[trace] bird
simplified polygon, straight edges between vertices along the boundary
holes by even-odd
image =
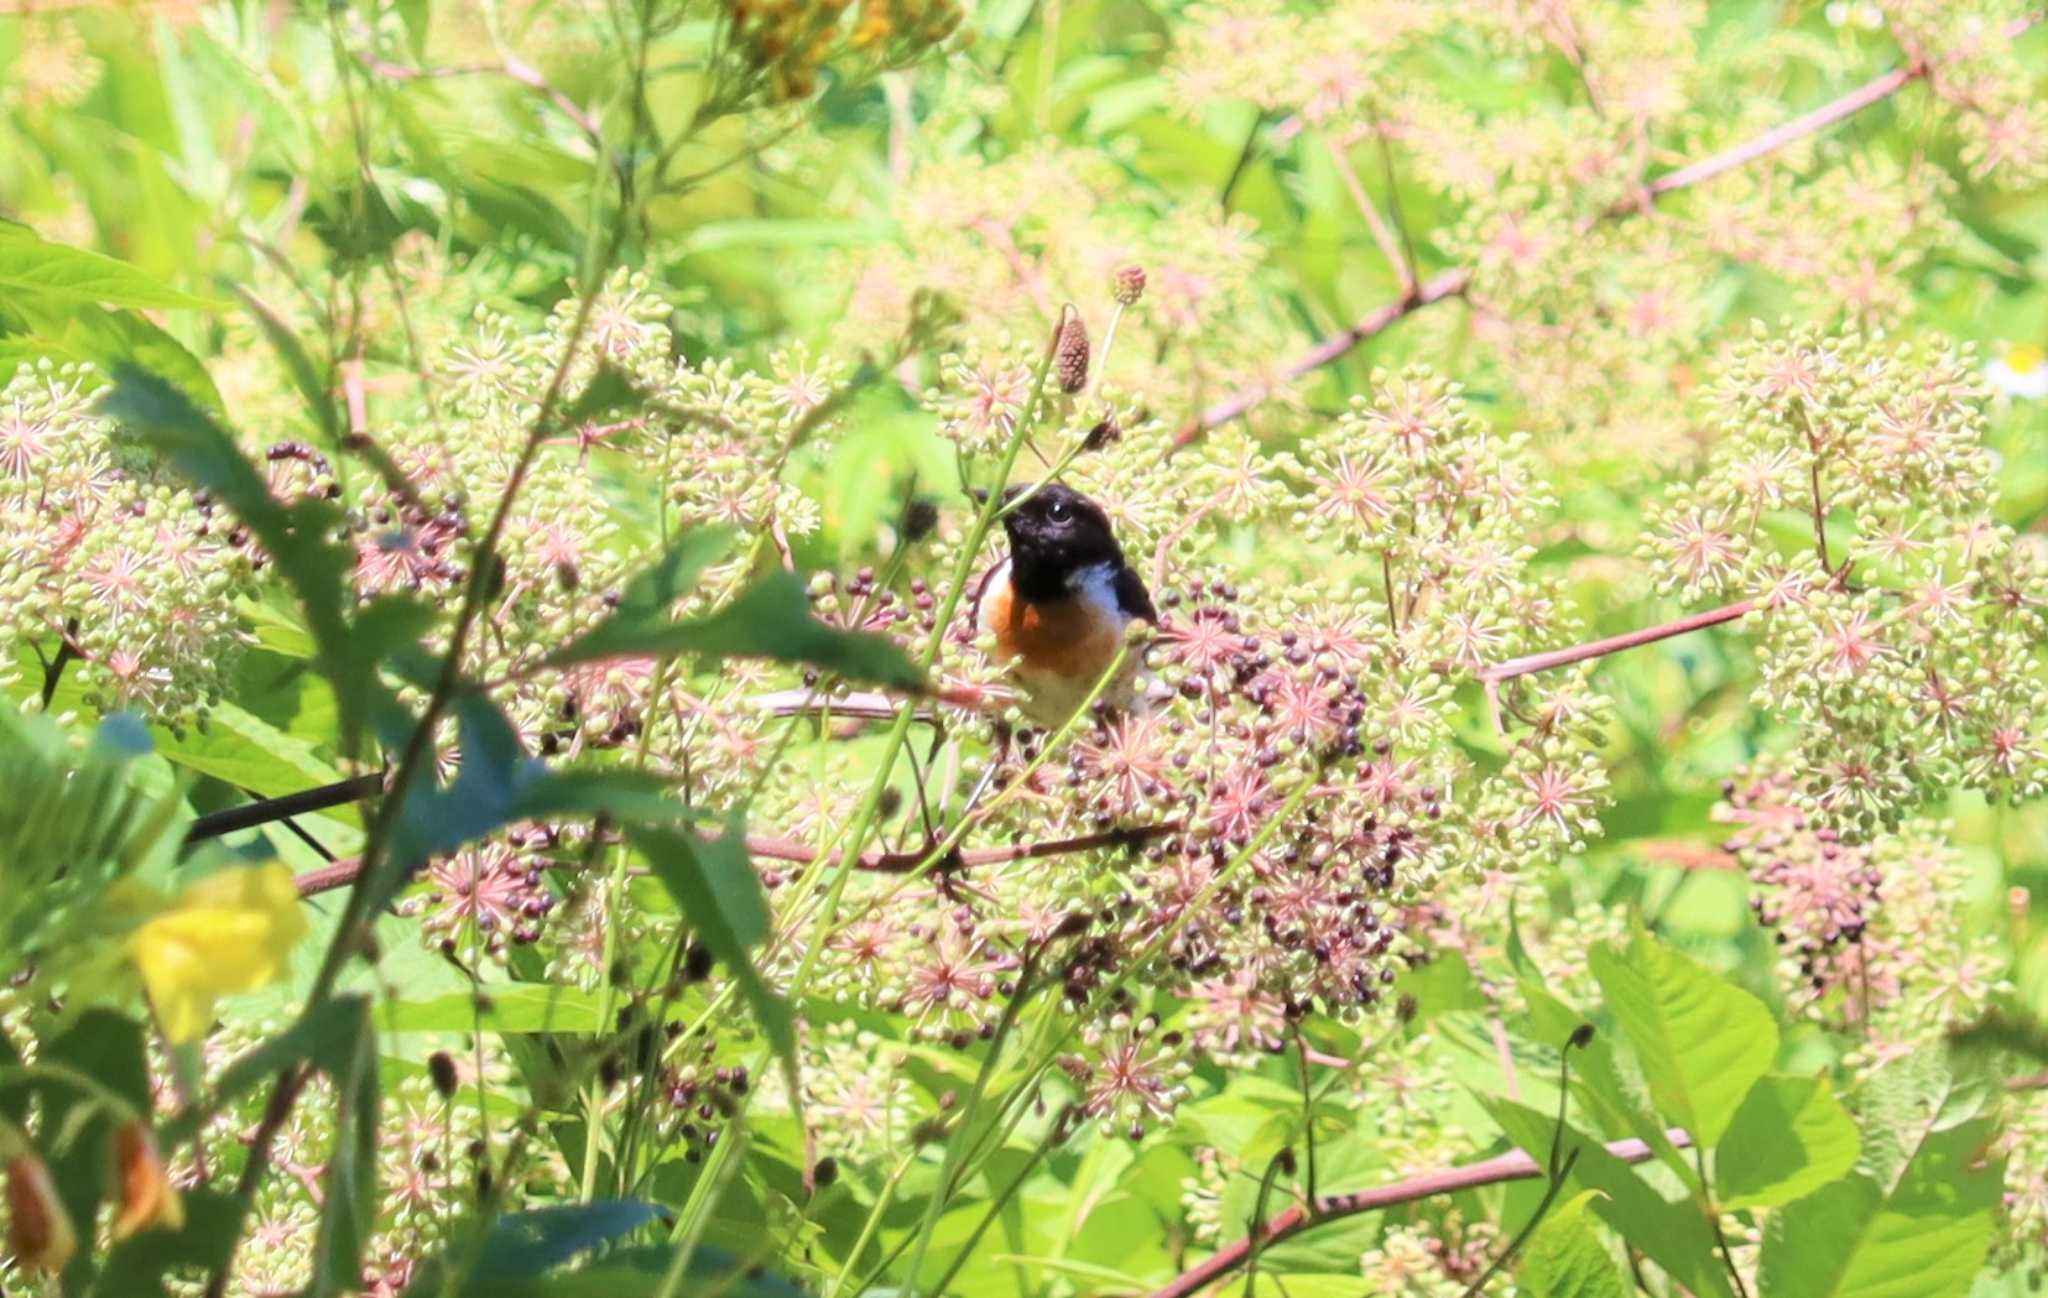
[[[1010,552],[987,571],[975,594],[974,625],[993,640],[994,656],[1023,691],[1020,710],[1033,723],[1054,727],[1072,716],[1114,661],[1132,621],[1157,625],[1158,615],[1144,581],[1126,560],[1105,511],[1092,499],[1058,482],[1013,485],[1004,490],[1002,522]],[[1134,655],[1102,695],[1117,707],[1134,708],[1143,704],[1142,664]]]

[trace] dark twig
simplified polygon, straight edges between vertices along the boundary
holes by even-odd
[[[1249,386],[1208,407],[1176,433],[1175,448],[1192,443],[1209,430],[1232,421],[1272,395],[1280,387],[1342,357],[1359,344],[1375,336],[1421,308],[1464,292],[1470,280],[1471,270],[1461,267],[1443,272],[1422,284],[1419,288],[1367,314],[1346,329],[1326,339],[1286,367],[1278,379]]]
[[[79,621],[75,618],[67,620],[58,649],[53,657],[46,662],[40,697],[42,709],[48,711],[65,670],[70,661],[81,657],[75,646],[73,637],[79,632]]]
[[[384,775],[377,772],[279,797],[264,799],[197,818],[188,829],[184,841],[188,845],[237,831],[378,796],[383,791]]]
[[[1256,153],[1260,132],[1265,123],[1266,113],[1261,109],[1254,116],[1236,160],[1219,194],[1219,204],[1225,212],[1229,211],[1235,189],[1248,169],[1251,162]]]

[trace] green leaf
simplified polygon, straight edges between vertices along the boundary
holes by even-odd
[[[217,414],[224,410],[222,400],[203,364],[181,342],[134,311],[105,309],[90,305],[66,304],[45,311],[31,308],[22,313],[34,324],[31,333],[0,338],[0,383],[22,363],[42,359],[91,363],[104,373],[111,373],[125,362],[161,375],[201,406]]]
[[[730,537],[725,529],[694,529],[675,540],[654,564],[634,575],[622,589],[616,609],[604,622],[556,652],[549,662],[558,665],[635,653],[639,650],[613,647],[635,634],[645,634],[652,629],[666,627],[675,603],[693,590],[703,571],[723,554]]]
[[[112,1247],[97,1282],[96,1293],[108,1295],[149,1295],[170,1292],[162,1277],[173,1267],[185,1272],[210,1272],[228,1260],[245,1219],[245,1204],[232,1195],[213,1189],[195,1188],[182,1192],[184,1224],[179,1230],[156,1229],[144,1231]]]
[[[276,312],[246,288],[236,289],[281,361],[318,425],[330,443],[338,442],[342,427],[341,417],[334,394],[301,342]]]
[[[1708,1148],[1718,1143],[1744,1096],[1775,1058],[1779,1039],[1777,1026],[1762,1002],[1639,930],[1625,955],[1603,942],[1591,952],[1591,966],[1608,1006],[1632,1044],[1659,1112]]]
[[[544,765],[524,752],[515,731],[500,709],[479,693],[466,693],[455,702],[460,758],[454,781],[445,789],[415,787],[407,792],[392,835],[390,851],[372,883],[373,905],[381,906],[409,873],[435,855],[450,852],[520,817],[523,797],[548,777]]]
[[[2040,1063],[2048,1063],[2048,1024],[2023,1011],[2009,1011],[1992,1009],[1975,1023],[1952,1030],[1949,1037],[1951,1045],[1957,1052],[2007,1052]]]
[[[357,999],[344,1032],[320,1041],[312,1061],[333,1079],[335,1096],[335,1137],[323,1183],[324,1199],[314,1251],[312,1279],[305,1293],[312,1298],[325,1298],[354,1290],[360,1285],[362,1252],[376,1225],[378,1204],[378,1127],[380,1082],[374,1025],[367,1000]]]
[[[647,396],[617,367],[605,360],[578,395],[562,409],[557,417],[561,425],[572,427],[586,422],[599,415],[637,409],[647,404]]]
[[[503,1034],[599,1032],[605,1025],[602,1002],[594,992],[552,983],[487,985],[478,992],[452,993],[425,1000],[385,1001],[378,1009],[379,1028],[386,1032],[468,1032],[477,1027]],[[480,1013],[478,1006],[479,994],[486,1003]]]
[[[759,881],[748,854],[742,825],[734,823],[721,838],[707,840],[692,834],[642,825],[627,827],[627,840],[648,862],[708,950],[738,982],[775,1049],[794,1067],[794,1036],[788,1006],[764,983],[753,963],[748,949],[768,936],[770,917]]]
[[[437,1258],[424,1265],[406,1292],[409,1298],[652,1298],[672,1292],[686,1298],[805,1298],[804,1292],[788,1281],[721,1250],[699,1246],[684,1267],[682,1288],[671,1291],[665,1281],[675,1253],[669,1245],[651,1245],[615,1250],[596,1263],[579,1270],[536,1275],[492,1274],[484,1277],[472,1273],[458,1289],[447,1286],[446,1259]]]
[[[1456,952],[1441,955],[1402,973],[1393,986],[1394,996],[1411,995],[1415,996],[1417,1020],[1424,1021],[1449,1012],[1486,1010],[1487,1002],[1464,957]]]
[[[1592,1203],[1590,1209],[1643,1255],[1701,1298],[1732,1298],[1732,1291],[1716,1251],[1716,1242],[1705,1218],[1693,1202],[1673,1202],[1664,1198],[1630,1166],[1588,1135],[1567,1125],[1560,1146],[1560,1158],[1579,1153],[1567,1183],[1603,1195]],[[1541,1164],[1548,1158],[1556,1125],[1555,1117],[1503,1098],[1486,1101],[1487,1110],[1513,1143]]]
[[[1983,1158],[1994,1129],[1985,1120],[1927,1134],[1890,1192],[1864,1173],[1840,1180],[1771,1215],[1766,1227],[1760,1270],[1762,1298],[1955,1298],[1967,1293],[1990,1244],[2003,1191],[2001,1160]]]
[[[894,643],[880,635],[840,631],[813,618],[802,582],[792,573],[777,571],[763,579],[716,612],[691,622],[670,622],[663,612],[652,616],[643,611],[630,615],[623,609],[605,622],[547,659],[551,667],[622,656],[669,656],[685,654],[752,657],[813,665],[851,680],[877,683],[907,691],[922,691],[923,675]]]
[[[471,1278],[472,1282],[517,1278],[560,1265],[602,1244],[662,1218],[663,1209],[639,1199],[619,1199],[549,1207],[500,1216],[489,1228]]]
[[[1586,1190],[1554,1208],[1531,1237],[1516,1275],[1519,1290],[1548,1298],[1626,1298],[1630,1288],[1617,1263],[1599,1239],[1588,1208],[1598,1192]]]
[[[1824,1079],[1769,1075],[1760,1079],[1745,1098],[1715,1151],[1716,1194],[1725,1208],[1776,1207],[1791,1203],[1846,1174],[1854,1166],[1861,1146],[1855,1122]]]
[[[342,774],[318,756],[311,743],[283,732],[232,702],[223,700],[213,705],[205,729],[192,728],[180,735],[160,727],[153,731],[157,746],[168,760],[262,797],[276,797],[343,780]],[[343,806],[319,814],[356,824],[361,817],[352,807]]]
[[[128,264],[100,254],[43,240],[26,226],[0,220],[0,295],[31,295],[45,304],[190,309],[213,312],[224,308],[223,303],[186,294]]]

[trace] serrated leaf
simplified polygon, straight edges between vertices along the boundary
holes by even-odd
[[[1766,1228],[1759,1275],[1762,1298],[1960,1298],[1968,1292],[1991,1241],[2003,1192],[2001,1160],[1983,1158],[1993,1132],[1990,1122],[1980,1121],[1926,1134],[1891,1192],[1861,1173],[1830,1185],[1771,1215]]]
[[[226,304],[185,293],[124,262],[100,254],[44,240],[26,226],[0,220],[0,294],[32,296],[42,303],[219,311]]]
[[[1825,1079],[1765,1075],[1749,1090],[1715,1152],[1715,1182],[1718,1197],[1725,1208],[1776,1207],[1791,1203],[1848,1173],[1855,1164],[1862,1143],[1854,1121]]]
[[[1551,1298],[1626,1298],[1630,1288],[1617,1263],[1599,1239],[1588,1205],[1598,1198],[1597,1191],[1587,1190],[1554,1207],[1530,1238],[1517,1272],[1517,1286],[1524,1292]]]
[[[664,657],[688,654],[763,658],[812,665],[852,681],[870,682],[908,691],[923,690],[923,675],[894,643],[879,635],[844,631],[825,625],[812,615],[802,582],[793,574],[780,571],[770,574],[717,611],[700,619],[677,623],[641,610],[629,615],[623,607],[611,618],[548,658],[550,667],[628,656]]]
[[[1594,948],[1590,963],[1607,1005],[1634,1049],[1658,1112],[1707,1148],[1717,1144],[1746,1093],[1777,1056],[1778,1029],[1764,1003],[1639,930],[1625,954],[1605,942]]]
[[[108,374],[126,362],[161,375],[201,406],[216,414],[223,412],[222,398],[203,365],[182,343],[134,311],[105,309],[91,305],[65,304],[46,311],[25,310],[23,315],[35,324],[30,334],[0,338],[0,383],[22,363],[43,359],[89,363]]]

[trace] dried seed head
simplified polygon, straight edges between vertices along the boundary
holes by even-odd
[[[443,1098],[451,1098],[459,1088],[459,1077],[455,1063],[451,1055],[443,1050],[431,1053],[428,1061],[430,1077],[434,1088]]]
[[[1113,288],[1115,300],[1120,304],[1127,307],[1136,304],[1142,297],[1146,284],[1146,273],[1141,266],[1131,265],[1119,269],[1114,275]]]
[[[1061,391],[1070,395],[1080,393],[1086,386],[1089,371],[1090,345],[1086,327],[1079,313],[1070,308],[1065,314],[1055,340],[1054,373]]]

